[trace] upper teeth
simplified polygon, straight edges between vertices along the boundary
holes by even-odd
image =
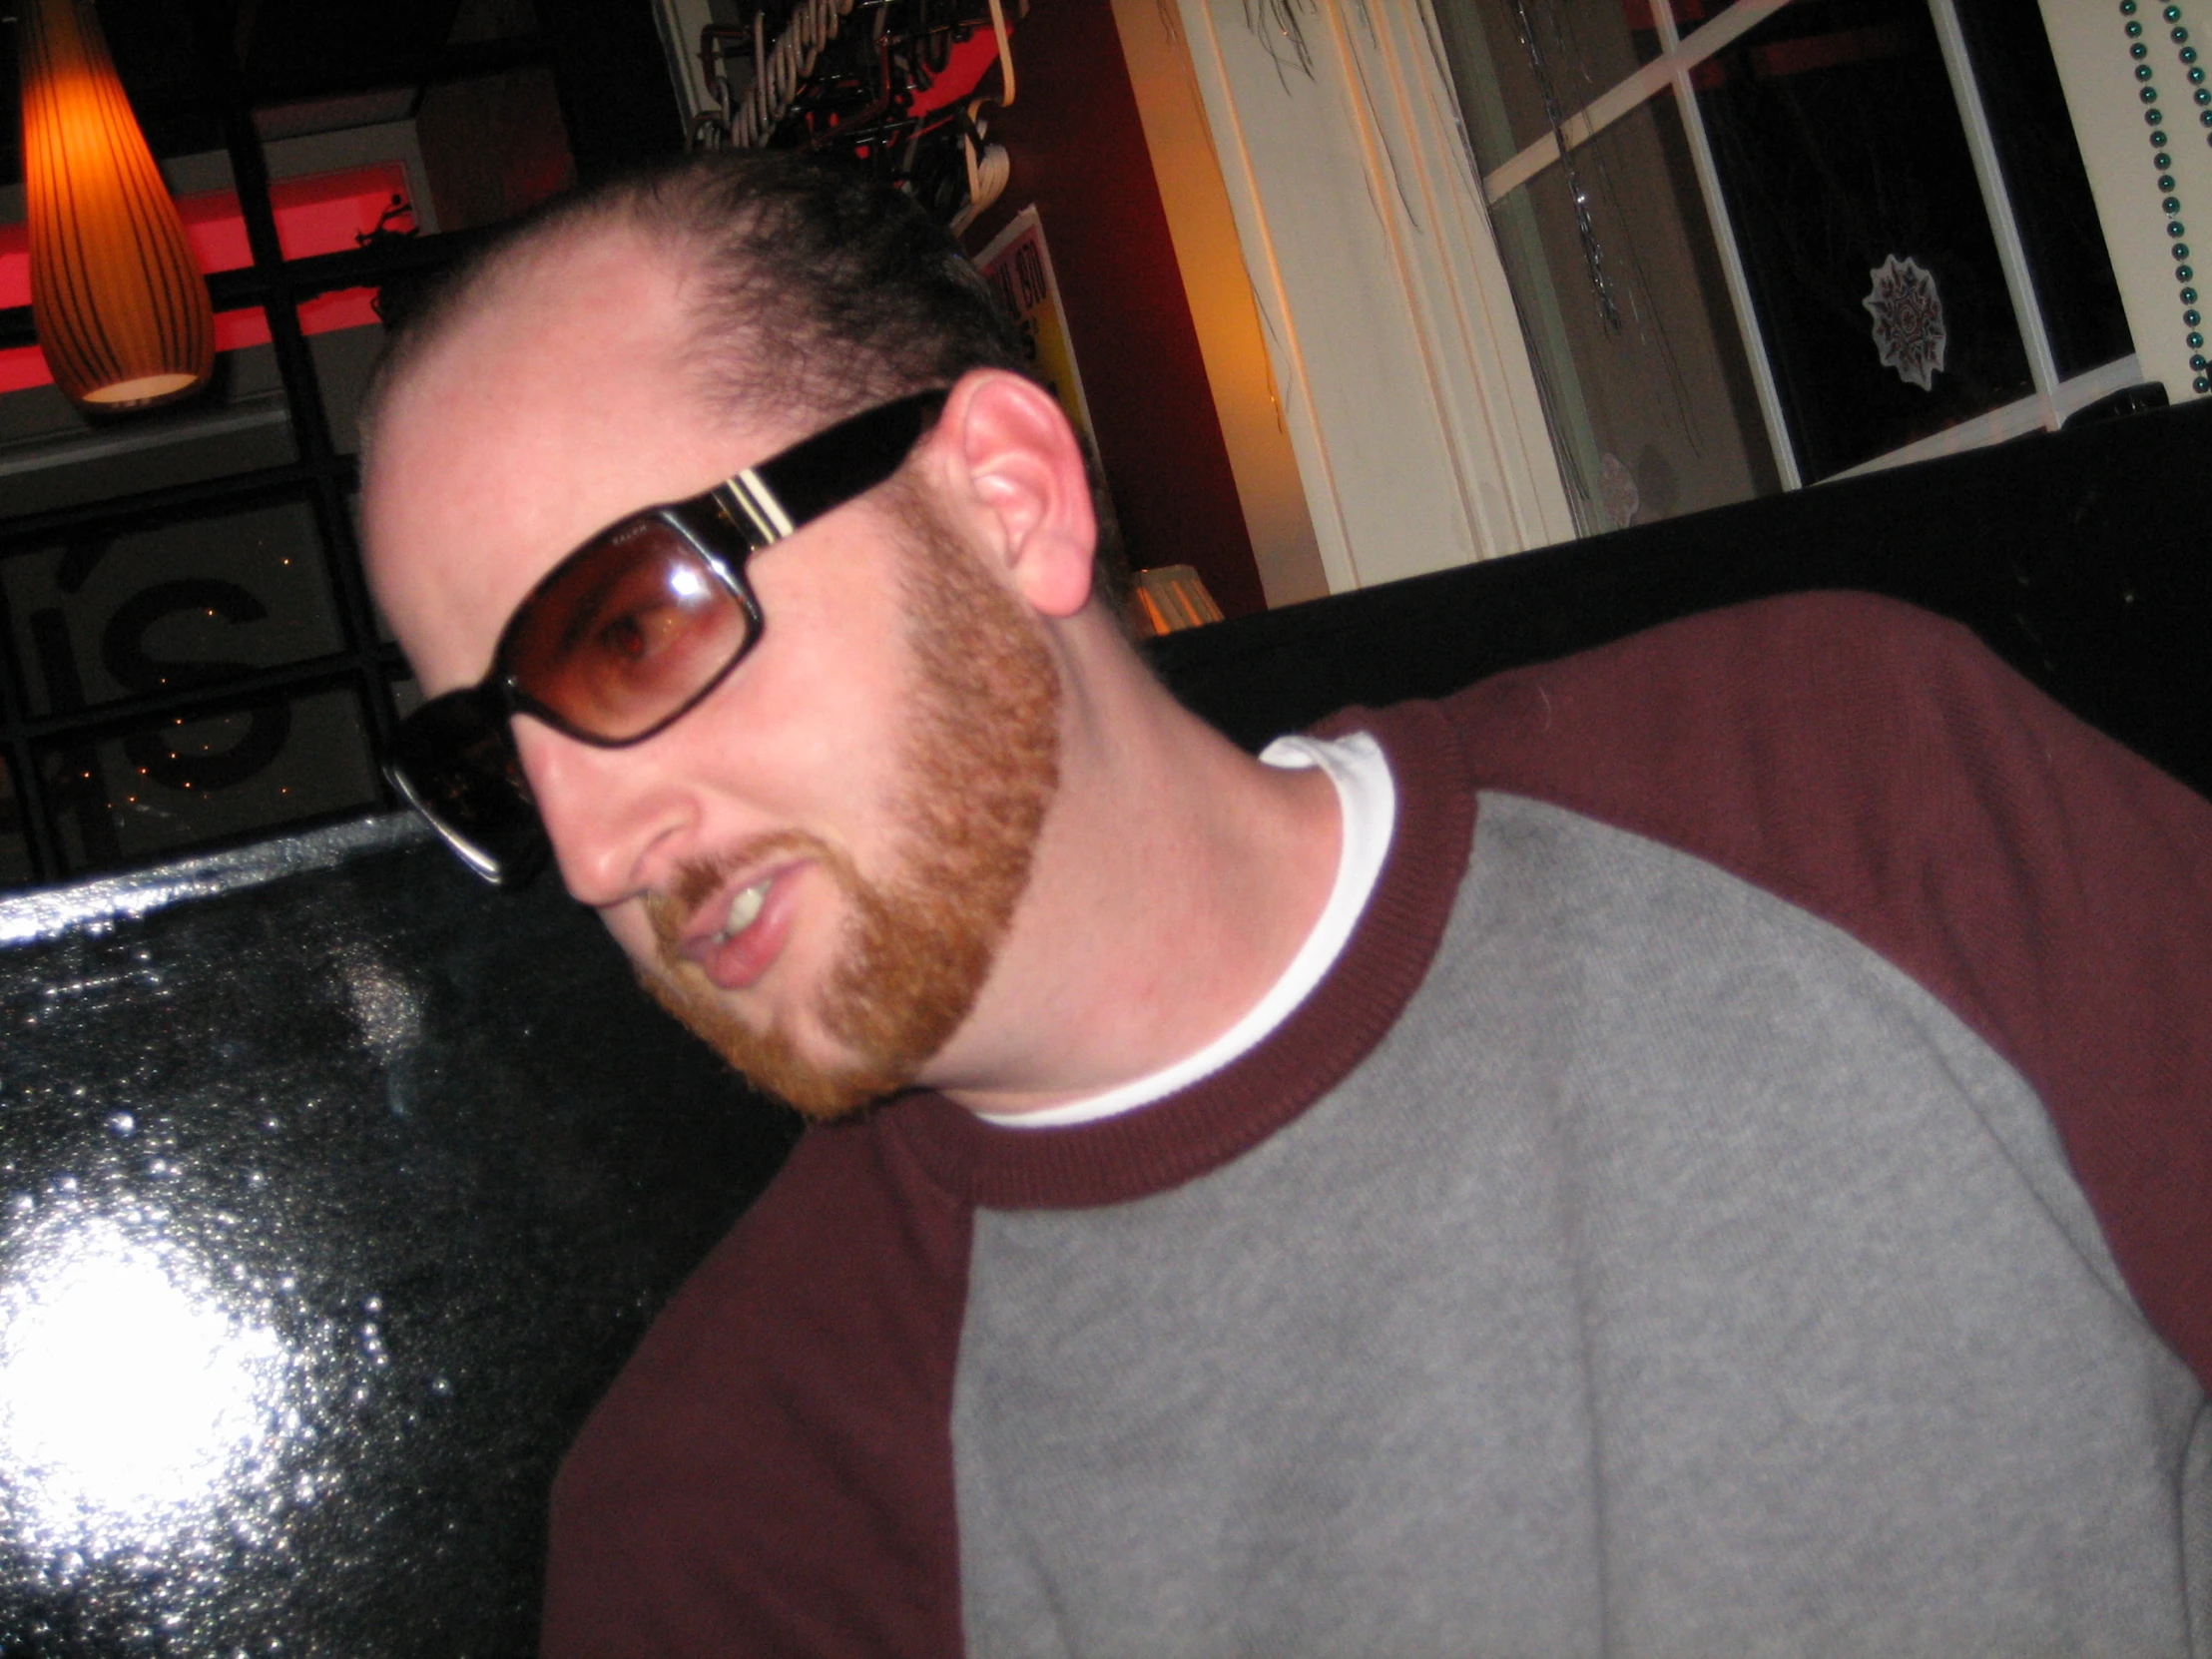
[[[770,883],[768,879],[763,880],[739,891],[732,900],[717,942],[726,942],[754,922],[764,905]]]

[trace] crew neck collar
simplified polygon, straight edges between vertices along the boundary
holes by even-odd
[[[1362,919],[1328,973],[1267,1041],[1185,1089],[1134,1113],[1059,1129],[991,1126],[939,1093],[920,1092],[897,1099],[854,1129],[876,1129],[904,1143],[930,1178],[962,1201],[994,1208],[1062,1208],[1125,1202],[1174,1187],[1222,1166],[1286,1125],[1351,1072],[1393,1025],[1431,963],[1465,870],[1474,822],[1474,791],[1447,721],[1432,705],[1410,704],[1384,711],[1347,710],[1316,730],[1324,738],[1371,731],[1384,750],[1397,791],[1397,814],[1388,856]]]

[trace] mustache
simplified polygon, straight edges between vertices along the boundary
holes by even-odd
[[[691,916],[738,872],[796,854],[811,857],[840,869],[847,861],[816,836],[800,831],[768,832],[711,855],[679,863],[664,887],[645,894],[644,906],[664,961],[673,966],[681,962],[680,947],[685,925]]]

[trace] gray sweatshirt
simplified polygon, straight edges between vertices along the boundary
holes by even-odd
[[[2212,1653],[2212,809],[2053,708],[1956,630],[1885,602],[1821,595],[1714,614],[1431,704],[1350,719],[1383,743],[1400,801],[1389,862],[1338,964],[1273,1038],[1223,1071],[1133,1116],[1065,1130],[1007,1131],[926,1095],[806,1138],[782,1177],[667,1311],[570,1455],[555,1500],[548,1654],[831,1653],[1225,1655]]]

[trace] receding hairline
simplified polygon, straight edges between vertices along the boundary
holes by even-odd
[[[952,383],[971,368],[994,367],[1035,377],[1030,353],[1016,324],[950,234],[912,199],[866,169],[783,151],[706,152],[650,166],[537,208],[427,285],[417,305],[398,320],[364,402],[371,430],[386,387],[407,377],[413,362],[500,296],[513,276],[574,242],[628,228],[651,258],[690,264],[681,362],[704,406],[725,413],[801,418],[818,425],[910,391]]]
[[[390,336],[373,366],[357,407],[360,458],[364,469],[371,464],[378,429],[400,392],[425,366],[498,305],[526,291],[529,283],[593,245],[621,239],[631,241],[645,257],[672,266],[681,284],[703,265],[704,249],[673,227],[649,226],[633,199],[566,198],[553,209],[520,224],[512,234],[477,252],[436,289],[423,310]],[[705,322],[696,301],[686,303],[679,344],[693,335]]]

